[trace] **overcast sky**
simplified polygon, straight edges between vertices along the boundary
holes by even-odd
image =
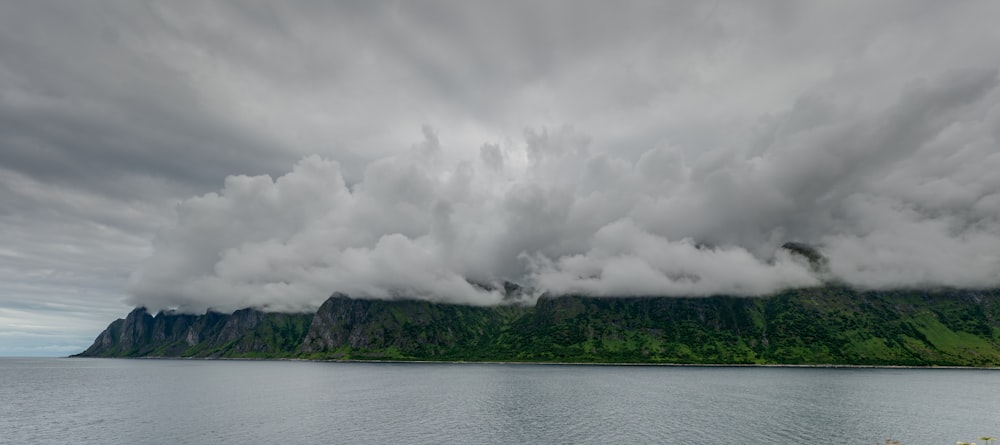
[[[771,2],[343,2],[101,2],[84,0],[0,2],[0,355],[64,355],[82,351],[105,326],[137,305],[199,312],[255,306],[278,310],[312,309],[335,291],[375,298],[409,297],[493,305],[501,296],[468,283],[497,284],[510,279],[543,291],[615,295],[758,295],[835,280],[865,288],[1000,286],[1000,38],[1000,3],[991,1]],[[829,260],[828,270],[817,271],[779,246],[791,240],[815,245]]]

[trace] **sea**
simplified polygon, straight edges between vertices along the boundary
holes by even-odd
[[[958,441],[984,443],[978,437],[1000,435],[1000,369],[916,369],[631,366],[505,364],[381,363],[282,361],[51,358],[0,358],[0,444],[21,444],[884,444],[887,439],[904,444],[954,444]]]

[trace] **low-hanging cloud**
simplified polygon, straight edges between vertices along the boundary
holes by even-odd
[[[231,310],[249,305],[289,311],[316,306],[334,291],[370,298],[412,298],[485,305],[501,303],[503,281],[516,281],[542,292],[602,295],[764,295],[789,287],[815,286],[832,280],[863,288],[932,286],[985,287],[1000,285],[1000,95],[996,71],[972,69],[909,84],[892,105],[872,110],[818,94],[804,94],[790,110],[762,121],[756,137],[739,146],[696,151],[674,144],[660,144],[633,158],[595,149],[585,132],[568,127],[527,129],[519,141],[483,141],[466,160],[445,157],[437,131],[425,126],[423,140],[405,152],[369,163],[361,180],[348,184],[337,161],[313,155],[302,159],[284,176],[229,176],[220,192],[190,198],[178,205],[176,224],[160,232],[152,254],[132,275],[129,287],[133,302],[155,308]],[[791,241],[813,244],[829,261],[822,272],[781,246]]]

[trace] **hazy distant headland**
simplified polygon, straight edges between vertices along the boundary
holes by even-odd
[[[1000,290],[926,290],[860,291],[845,287],[828,286],[784,291],[768,297],[754,298],[720,296],[703,298],[542,296],[534,306],[515,304],[483,307],[412,300],[365,300],[334,293],[315,313],[288,314],[246,309],[229,314],[213,312],[197,315],[163,311],[153,315],[144,308],[135,309],[125,318],[114,321],[80,357],[286,358],[360,360],[485,361],[616,363],[895,365],[924,366],[1000,366]]]

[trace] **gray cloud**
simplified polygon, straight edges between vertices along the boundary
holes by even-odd
[[[41,1],[0,4],[0,317],[4,348],[52,347],[69,340],[25,340],[44,330],[68,339],[89,328],[89,338],[131,303],[198,308],[258,304],[281,310],[310,304],[337,289],[376,296],[404,294],[486,304],[498,297],[465,284],[513,278],[558,291],[755,294],[830,277],[863,286],[929,285],[996,286],[998,221],[996,69],[1000,64],[997,3],[908,1],[807,4],[783,1],[607,4],[583,2],[284,4],[271,3],[53,2]],[[789,240],[815,243],[830,259],[830,276],[816,277],[777,247]]]
[[[806,96],[778,119],[787,123],[764,146],[705,154],[689,163],[678,147],[654,147],[634,161],[592,149],[590,139],[570,128],[526,130],[518,155],[527,161],[516,171],[498,175],[495,146],[485,146],[477,162],[443,160],[437,132],[424,127],[424,140],[408,152],[371,162],[360,182],[349,189],[336,162],[310,156],[283,177],[229,177],[222,192],[190,199],[179,207],[179,223],[160,237],[153,256],[131,278],[135,303],[200,311],[209,306],[228,310],[250,305],[267,305],[277,309],[317,306],[332,289],[367,297],[411,297],[494,305],[501,297],[466,282],[492,283],[513,280],[555,293],[576,292],[603,295],[763,295],[788,287],[813,286],[831,279],[862,287],[939,286],[982,287],[1000,285],[1000,221],[992,207],[963,214],[935,209],[996,202],[995,170],[981,164],[997,159],[996,114],[1000,96],[995,69],[956,72],[904,88],[898,101],[869,115]],[[830,259],[830,276],[822,275],[778,246],[790,240],[816,244]],[[920,171],[955,148],[941,139],[963,142],[965,156],[979,162],[936,165],[936,177]],[[965,189],[946,194],[912,192],[926,181],[964,182]]]

